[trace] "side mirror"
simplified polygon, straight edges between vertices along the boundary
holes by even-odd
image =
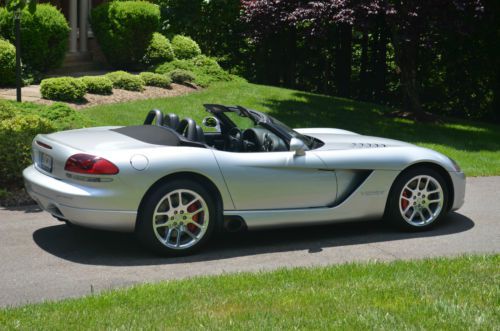
[[[214,117],[210,116],[206,117],[205,117],[202,122],[203,126],[214,129],[217,132],[221,132],[220,123],[218,119]]]
[[[305,155],[305,150],[306,152],[307,147],[303,141],[297,138],[292,138],[290,141],[290,151],[295,151],[295,155],[297,156],[301,156]]]

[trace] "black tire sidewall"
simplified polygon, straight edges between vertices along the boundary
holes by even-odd
[[[198,250],[205,245],[212,235],[219,219],[218,215],[219,211],[216,210],[216,204],[213,198],[203,186],[196,182],[189,180],[179,179],[164,183],[151,191],[146,197],[138,214],[136,229],[136,235],[143,245],[161,255],[168,256],[181,256],[190,254]],[[165,195],[177,189],[187,189],[195,192],[201,196],[205,201],[209,210],[209,222],[208,227],[202,239],[194,245],[188,248],[180,250],[172,249],[164,245],[159,241],[154,232],[152,219],[156,206]]]
[[[397,177],[391,188],[385,214],[385,219],[395,226],[403,230],[410,231],[422,231],[430,229],[442,221],[448,210],[449,196],[450,196],[449,189],[450,189],[442,175],[438,172],[431,168],[425,167],[415,167],[404,171]],[[429,224],[422,226],[414,226],[407,222],[402,216],[399,207],[399,200],[401,192],[408,181],[415,177],[420,175],[424,175],[432,177],[440,184],[443,191],[444,198],[443,207],[437,218]]]

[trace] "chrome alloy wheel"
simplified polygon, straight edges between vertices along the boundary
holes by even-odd
[[[185,189],[177,189],[164,196],[157,205],[152,219],[154,232],[157,238],[161,243],[169,248],[179,250],[186,249],[194,245],[202,239],[208,227],[209,221],[209,212],[207,204],[203,198],[197,193],[191,190]]]
[[[403,218],[408,224],[418,227],[428,225],[438,218],[444,206],[444,195],[443,190],[439,182],[433,177],[426,175],[421,175],[419,176],[415,176],[406,183],[401,192],[399,200],[399,206],[400,212]]]

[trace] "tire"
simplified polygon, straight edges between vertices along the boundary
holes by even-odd
[[[188,180],[179,179],[168,182],[149,193],[139,212],[136,228],[136,234],[141,243],[158,254],[166,256],[181,256],[188,255],[200,249],[209,240],[213,233],[218,219],[218,211],[212,197],[204,187],[196,182]],[[179,200],[179,193],[182,198]]]
[[[396,179],[390,191],[385,213],[385,218],[393,225],[403,230],[410,231],[423,231],[431,228],[442,221],[448,210],[449,189],[443,176],[433,169],[426,167],[415,167],[402,172]]]

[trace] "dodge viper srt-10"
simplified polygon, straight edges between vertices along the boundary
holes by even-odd
[[[437,152],[400,141],[361,135],[346,130],[329,128],[311,128],[293,129],[267,114],[242,107],[208,104],[204,107],[208,113],[200,126],[191,118],[180,119],[176,114],[165,115],[158,110],[150,110],[143,125],[96,127],[37,135],[32,143],[33,164],[23,171],[27,192],[45,210],[65,223],[95,228],[136,233],[141,242],[157,252],[167,255],[183,255],[200,248],[217,231],[225,230],[232,231],[340,222],[383,219],[405,230],[424,230],[439,223],[448,212],[460,208],[464,203],[465,175],[453,160]]]

